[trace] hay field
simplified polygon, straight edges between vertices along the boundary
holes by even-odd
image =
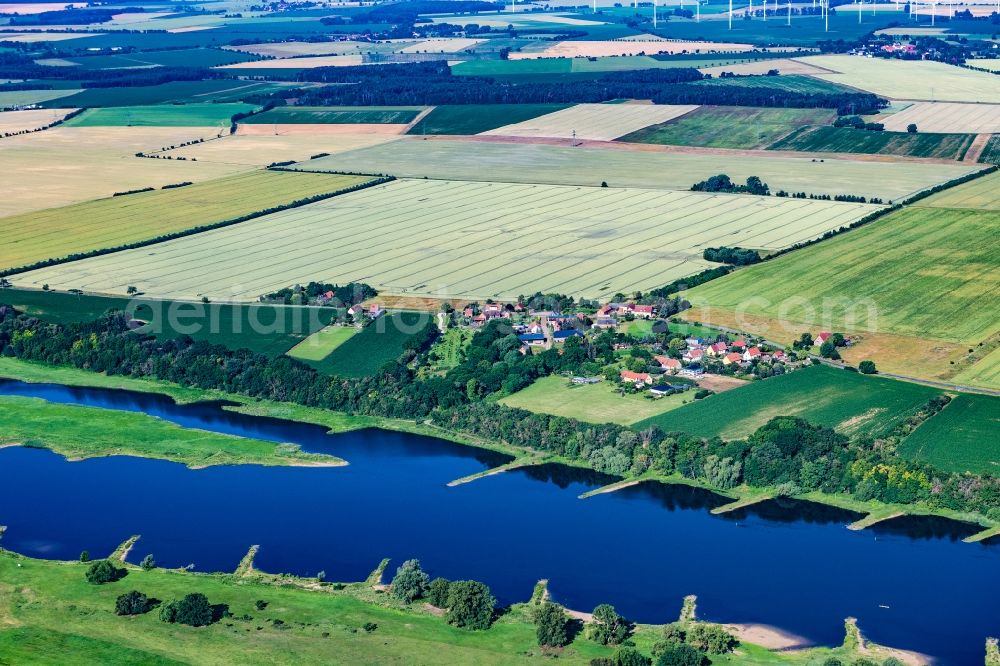
[[[820,79],[866,90],[892,99],[963,102],[1000,103],[1000,77],[959,67],[931,61],[906,61],[843,55],[804,56],[800,61],[834,72],[813,75]]]
[[[882,161],[867,161],[829,158],[822,162],[806,157],[678,148],[634,146],[588,148],[538,143],[501,143],[439,139],[426,141],[415,135],[384,146],[378,146],[311,161],[301,168],[358,173],[386,173],[401,177],[476,180],[599,186],[603,180],[613,187],[623,186],[687,190],[696,182],[724,172],[736,180],[745,181],[749,176],[758,175],[774,190],[801,191],[819,194],[855,194],[886,199],[898,199],[936,184],[975,171],[976,166],[928,164]]]
[[[246,170],[247,166],[183,161],[146,159],[134,157],[135,152],[153,150],[198,138],[214,137],[218,132],[217,128],[193,127],[176,128],[148,127],[98,127],[76,128],[58,127],[47,131],[13,137],[0,141],[0,171],[3,175],[3,196],[0,200],[0,216],[6,216],[110,196],[116,192],[181,182],[211,180]],[[44,184],[44,197],[40,196],[40,184]]]
[[[563,41],[538,52],[512,52],[509,56],[512,60],[547,57],[594,57],[648,55],[664,53],[672,54],[683,53],[729,53],[751,51],[754,47],[748,44],[719,42],[658,40],[652,41]]]
[[[0,228],[4,228],[4,242],[0,248],[0,269],[13,268],[52,258],[61,258],[74,253],[114,247],[192,228],[232,219],[303,198],[337,191],[368,180],[363,177],[303,173],[252,171],[246,173],[183,187],[102,199],[0,219]]]
[[[896,113],[886,116],[883,122],[887,131],[906,132],[908,124],[915,123],[920,133],[1000,133],[1000,104],[977,104],[934,102],[917,102]]]
[[[822,201],[633,189],[413,180],[401,180],[224,228],[151,246],[42,269],[12,277],[15,286],[37,287],[47,283],[58,289],[80,288],[88,291],[119,294],[130,284],[158,297],[251,300],[274,289],[312,280],[336,282],[365,281],[383,292],[410,295],[508,299],[537,290],[604,298],[614,294],[658,286],[710,266],[700,258],[703,247],[725,244],[776,250],[824,234],[874,210],[874,206]]]
[[[272,125],[244,125],[240,124],[236,135],[227,135],[221,138],[168,151],[163,154],[175,157],[182,156],[198,164],[209,163],[248,167],[266,166],[272,163],[289,161],[304,162],[300,167],[310,169],[310,157],[322,153],[335,154],[375,146],[397,140],[406,129],[407,125],[322,125],[300,124]],[[360,172],[368,172],[364,167]]]
[[[917,338],[918,346],[929,352],[937,340],[974,345],[1000,328],[1000,233],[1000,212],[922,207],[908,207],[865,227],[759,265],[752,266],[690,290],[687,297],[697,305],[730,312],[741,311],[776,322],[800,323],[805,330],[886,333]],[[916,361],[909,370],[912,374],[926,370]]]
[[[663,123],[693,111],[699,107],[692,105],[610,104],[579,104],[566,109],[534,118],[530,120],[501,127],[482,133],[488,135],[592,139],[597,140],[610,140],[655,124]]]
[[[1000,71],[1000,59],[971,59],[966,63],[969,67],[995,72]]]
[[[64,117],[74,109],[61,109],[57,110],[45,109],[28,110],[0,112],[0,134],[19,132],[25,130],[34,130],[48,125]]]

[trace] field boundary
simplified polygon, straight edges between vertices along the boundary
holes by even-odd
[[[277,206],[215,223],[200,226],[136,242],[69,255],[59,258],[51,258],[24,266],[0,270],[0,278],[39,269],[127,250],[135,249],[173,240],[245,222],[259,217],[303,206],[396,180],[393,176],[370,177],[372,180],[342,189],[293,201],[287,204]],[[332,172],[325,172],[332,175],[368,176],[365,174],[340,174]]]

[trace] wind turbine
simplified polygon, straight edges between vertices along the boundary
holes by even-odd
[[[787,0],[787,25],[790,26],[791,24],[791,0]]]
[[[731,32],[732,28],[733,2],[733,1],[734,0],[729,0],[729,18],[728,16],[729,24],[729,29]],[[997,1],[1000,2],[1000,0]]]
[[[696,0],[696,23],[700,23],[700,4],[701,0]],[[997,1],[1000,2],[1000,0]]]
[[[653,0],[653,24],[654,30],[657,26],[657,0]]]
[[[763,0],[763,19],[766,23],[767,17],[767,0]]]

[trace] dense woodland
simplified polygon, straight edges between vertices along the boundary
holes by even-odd
[[[776,486],[785,493],[816,489],[829,493],[852,492],[857,498],[901,502],[925,501],[934,506],[974,511],[1000,518],[1000,481],[990,475],[950,474],[897,457],[894,447],[917,423],[942,408],[942,398],[934,400],[891,435],[875,441],[862,437],[854,440],[795,418],[777,417],[746,440],[726,441],[665,432],[655,427],[637,431],[615,424],[596,425],[565,418],[510,408],[483,398],[520,389],[539,376],[584,365],[611,353],[611,335],[592,344],[569,340],[563,353],[553,350],[522,356],[516,336],[507,333],[502,322],[492,322],[475,336],[463,363],[446,374],[418,379],[413,367],[437,333],[431,321],[399,361],[389,363],[376,375],[359,379],[329,377],[285,356],[272,359],[244,350],[237,351],[188,338],[163,341],[134,334],[123,313],[110,313],[94,322],[63,327],[15,312],[11,306],[0,306],[0,351],[3,355],[125,376],[154,378],[204,389],[217,389],[254,397],[366,415],[431,421],[444,428],[584,461],[597,470],[614,475],[635,475],[650,469],[683,475],[722,489],[745,483],[755,486]]]

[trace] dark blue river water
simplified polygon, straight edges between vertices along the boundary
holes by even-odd
[[[0,395],[31,395],[52,401],[145,412],[185,426],[301,445],[307,451],[332,453],[351,462],[342,468],[273,468],[238,466],[191,470],[173,463],[122,456],[71,463],[46,450],[15,448],[0,449],[0,524],[9,526],[2,545],[30,556],[74,560],[84,548],[99,557],[133,534],[143,535],[130,557],[134,562],[151,552],[163,567],[193,565],[200,571],[232,571],[251,543],[262,545],[255,564],[264,571],[310,575],[324,569],[330,581],[363,579],[383,557],[393,558],[389,573],[404,559],[418,557],[433,575],[484,580],[503,603],[527,599],[536,580],[548,577],[553,596],[569,608],[587,610],[608,601],[633,620],[664,623],[677,617],[683,596],[696,593],[700,617],[716,621],[768,623],[823,645],[842,641],[844,617],[856,616],[864,633],[875,642],[916,650],[955,664],[982,663],[985,636],[1000,635],[1000,546],[960,543],[974,528],[946,520],[905,518],[854,533],[844,527],[859,515],[801,501],[772,501],[719,517],[708,512],[725,500],[705,490],[648,483],[580,501],[577,495],[613,480],[596,473],[549,465],[517,470],[449,488],[446,482],[506,461],[506,456],[426,437],[375,430],[328,436],[320,427],[230,413],[210,404],[179,406],[163,396],[0,381]]]

